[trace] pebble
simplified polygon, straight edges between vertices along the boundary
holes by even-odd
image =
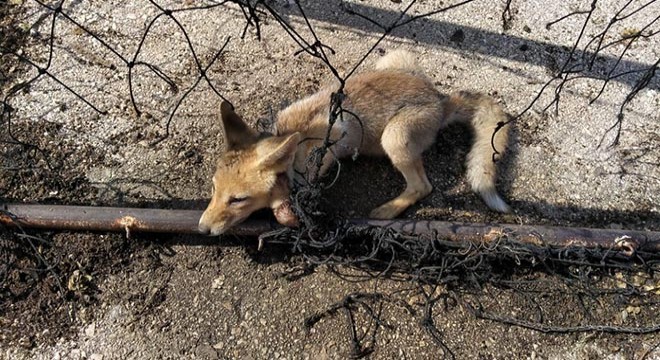
[[[95,323],[92,323],[85,328],[84,332],[86,336],[90,337],[94,337],[96,328],[95,327]]]
[[[195,348],[195,357],[203,359],[217,359],[220,357],[219,356],[216,350],[213,346],[207,345],[200,345]]]

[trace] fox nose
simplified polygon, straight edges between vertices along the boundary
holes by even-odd
[[[204,220],[204,216],[203,214],[199,221],[198,226],[198,232],[203,235],[209,235],[211,231],[211,227],[206,224]]]
[[[209,235],[210,233],[210,228],[209,228],[205,226],[199,225],[198,228],[198,232],[203,235]]]
[[[211,228],[203,224],[199,224],[198,227],[198,232],[203,235],[209,235]]]

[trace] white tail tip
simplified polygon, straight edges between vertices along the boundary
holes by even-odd
[[[511,208],[506,203],[495,191],[485,191],[480,193],[482,198],[489,208],[496,211],[503,213],[507,213],[511,212]]]

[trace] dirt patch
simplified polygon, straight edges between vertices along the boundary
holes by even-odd
[[[21,13],[20,9],[5,2],[0,5],[0,47],[2,55],[2,61],[0,61],[0,88],[2,88],[12,79],[16,78],[20,71],[26,68],[20,62],[6,55],[10,51],[19,51],[25,43],[27,36],[26,32],[18,27],[18,21],[16,21],[17,16]]]
[[[38,344],[54,344],[59,338],[67,338],[75,333],[75,324],[83,323],[95,318],[95,310],[98,306],[101,293],[97,285],[110,275],[121,271],[129,263],[136,265],[149,262],[149,243],[137,240],[130,241],[119,235],[89,234],[27,234],[8,230],[4,230],[2,234],[3,278],[1,291],[2,327],[0,335],[4,344],[18,344],[23,347],[30,348]]]

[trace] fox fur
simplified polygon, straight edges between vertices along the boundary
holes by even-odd
[[[511,210],[495,189],[497,167],[493,161],[491,139],[496,128],[507,121],[505,113],[493,99],[481,94],[462,92],[446,96],[437,91],[410,53],[398,50],[386,55],[377,62],[375,69],[350,77],[345,83],[342,108],[346,110],[330,130],[330,138],[334,143],[322,160],[318,176],[323,176],[337,160],[357,153],[372,156],[386,156],[405,179],[406,188],[400,195],[376,208],[370,214],[371,218],[388,219],[396,217],[408,207],[433,191],[422,162],[422,153],[434,143],[439,130],[453,122],[466,122],[474,131],[474,142],[467,158],[467,178],[472,188],[492,210],[506,212]],[[213,180],[214,188],[210,203],[199,221],[199,232],[218,236],[257,210],[270,207],[281,224],[292,226],[298,223],[289,206],[290,184],[296,174],[303,174],[308,180],[315,181],[315,169],[309,168],[306,160],[315,148],[322,146],[329,129],[330,98],[339,85],[332,85],[294,103],[280,112],[277,117],[275,136],[260,134],[249,128],[226,101],[220,105],[227,149],[220,159]],[[498,152],[503,153],[508,143],[508,126],[503,126],[492,140]]]

